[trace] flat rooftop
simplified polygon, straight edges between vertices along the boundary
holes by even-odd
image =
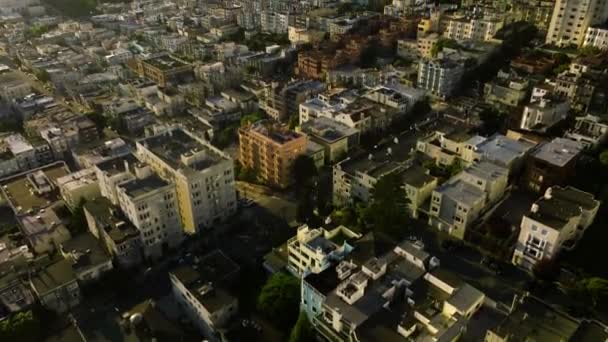
[[[102,171],[110,175],[110,176],[125,172],[127,169],[128,165],[134,165],[140,163],[140,162],[132,153],[128,153],[128,154],[110,159],[99,163],[95,166]]]
[[[85,202],[84,207],[94,218],[103,224],[106,232],[115,243],[119,244],[131,238],[135,238],[139,237],[139,232],[126,218],[118,217],[119,209],[113,205],[109,200],[103,197],[97,197],[99,198],[92,199]]]
[[[33,286],[39,294],[44,294],[57,288],[63,286],[76,280],[74,272],[72,268],[72,261],[63,258],[47,265],[40,271],[31,277],[31,281]]]
[[[358,134],[358,130],[350,127],[325,117],[319,117],[302,124],[302,130],[306,133],[316,137],[328,143],[332,143],[345,138]]]
[[[147,194],[151,192],[165,187],[169,185],[168,183],[156,175],[152,175],[142,179],[134,179],[125,183],[118,185],[119,187],[123,188],[129,197],[136,198]]]
[[[485,193],[478,188],[462,180],[459,179],[454,182],[450,182],[446,183],[440,187],[435,190],[446,196],[455,200],[460,203],[463,203],[472,207],[476,202],[485,197]]]
[[[539,207],[536,212],[530,212],[527,216],[544,224],[555,229],[560,229],[566,225],[572,217],[578,216],[582,214],[582,209],[589,210],[593,210],[599,207],[599,202],[594,199],[592,195],[571,187],[564,188],[556,187],[552,187],[550,197],[544,196],[534,203]]]
[[[542,160],[559,167],[563,167],[576,157],[584,148],[583,144],[566,138],[555,138],[553,141],[541,144],[532,154],[533,157]]]
[[[32,211],[36,211],[42,208],[46,208],[58,200],[56,190],[45,194],[36,194],[26,172],[9,178],[5,178],[1,183],[5,196],[16,211],[16,214],[24,214]],[[67,166],[62,162],[57,162],[41,168],[40,169],[52,184],[56,184],[56,180],[66,175],[70,172]]]
[[[496,134],[476,145],[477,151],[478,153],[482,154],[483,158],[489,160],[499,163],[506,166],[510,165],[515,160],[523,156],[536,145],[528,141],[512,139],[500,134]]]
[[[168,55],[163,55],[144,60],[144,62],[164,71],[185,66],[189,65],[182,61],[172,56]]]
[[[181,169],[192,169],[197,171],[201,171],[220,162],[226,158],[211,148],[192,137],[181,129],[173,129],[166,132],[137,141],[143,146],[176,170]],[[194,163],[184,164],[183,156],[187,157],[195,154],[199,155]],[[204,154],[204,157],[199,157]]]
[[[249,129],[254,132],[268,138],[274,142],[281,145],[289,142],[304,138],[302,134],[296,132],[288,129],[286,126],[280,125],[275,125],[267,121],[263,120],[264,121],[259,121],[251,125]]]

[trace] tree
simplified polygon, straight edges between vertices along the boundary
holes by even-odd
[[[297,115],[293,115],[289,118],[288,125],[288,126],[290,130],[294,130],[299,124],[299,118]]]
[[[576,286],[579,293],[588,297],[591,301],[594,307],[603,302],[608,296],[608,280],[603,278],[595,277],[587,278],[581,280]]]
[[[292,326],[298,317],[298,311],[300,300],[300,281],[296,278],[283,272],[279,272],[272,275],[263,287],[258,297],[257,304],[258,311],[268,318],[277,322],[280,327],[284,329]]]
[[[31,342],[40,341],[42,338],[42,331],[39,320],[35,316],[32,311],[26,311],[13,314],[6,319],[0,322],[0,341],[10,341]]]
[[[480,120],[482,121],[482,125],[479,130],[480,135],[490,136],[500,131],[504,127],[506,123],[507,117],[506,115],[498,111],[493,108],[489,108],[482,111],[479,115]]]
[[[301,311],[297,321],[291,332],[288,342],[303,342],[314,341],[314,331],[307,316],[305,311]]]
[[[84,206],[86,202],[86,199],[82,198],[75,208],[71,208],[71,216],[70,221],[67,227],[71,234],[74,235],[84,232],[87,230],[88,225],[84,211]]]
[[[307,221],[314,216],[315,200],[317,194],[316,190],[317,186],[317,180],[318,172],[313,159],[306,155],[299,155],[294,161],[292,167],[292,172],[297,203],[297,216],[299,220]]]
[[[242,117],[240,122],[242,128],[243,127],[249,124],[254,123],[264,118],[263,114],[259,112],[254,112],[247,115],[243,116]]]
[[[88,118],[95,123],[97,129],[99,133],[103,132],[104,128],[106,128],[108,124],[108,118],[101,113],[97,112],[92,112],[87,115]]]
[[[383,232],[391,236],[399,239],[403,237],[406,230],[405,228],[410,221],[408,214],[408,208],[409,202],[401,179],[397,173],[392,173],[382,177],[375,185],[373,191],[373,199],[370,205],[364,212],[364,220],[366,224],[371,224],[375,231]]]
[[[608,168],[608,149],[603,151],[602,151],[599,156],[599,160],[602,165],[607,168]]]

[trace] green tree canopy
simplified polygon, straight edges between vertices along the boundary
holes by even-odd
[[[410,220],[408,213],[409,200],[407,198],[403,183],[399,175],[395,173],[391,173],[382,177],[375,185],[373,191],[373,199],[369,207],[365,210],[364,219],[366,223],[372,225],[374,230],[382,232],[396,238],[402,238],[407,230],[406,228]]]
[[[608,167],[608,149],[603,151],[602,151],[599,156],[599,158],[600,162],[603,166]]]
[[[13,314],[6,319],[0,322],[0,341],[36,342],[41,340],[42,331],[39,320],[35,316],[32,311],[26,311]]]
[[[305,312],[301,311],[297,321],[291,332],[288,342],[305,342],[314,341],[314,331],[311,325]]]
[[[258,297],[257,304],[257,309],[265,316],[277,322],[280,327],[285,328],[292,326],[298,317],[300,297],[300,280],[286,273],[279,272],[272,275],[263,287]]]
[[[577,285],[577,290],[582,294],[588,296],[592,303],[594,307],[604,301],[608,298],[608,280],[603,278],[597,277],[593,277],[582,279]]]
[[[241,122],[240,120],[241,127],[248,125],[246,124],[254,123],[264,118],[263,114],[259,112],[254,112],[241,117]]]

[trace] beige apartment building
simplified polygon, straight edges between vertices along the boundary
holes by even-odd
[[[164,179],[176,186],[179,209],[179,213],[184,231],[189,234],[195,234],[206,228],[211,228],[214,224],[223,221],[234,214],[237,208],[234,175],[234,162],[228,155],[192,134],[180,128],[171,128],[156,135],[145,138],[137,142],[137,153],[139,158],[147,164]]]
[[[290,130],[284,125],[276,125],[265,121],[261,121],[243,128],[239,129],[239,139],[240,143],[239,160],[243,166],[255,170],[258,174],[258,176],[270,185],[281,188],[285,188],[290,185],[292,180],[291,171],[291,167],[294,160],[300,155],[306,153],[307,144],[308,138],[304,135]]]

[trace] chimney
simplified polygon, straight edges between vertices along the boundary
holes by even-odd
[[[534,213],[538,213],[539,208],[538,204],[534,203],[535,204],[532,204],[531,208],[531,212]]]
[[[545,192],[544,197],[546,200],[550,200],[552,197],[552,188],[550,187],[548,188],[547,188]]]

